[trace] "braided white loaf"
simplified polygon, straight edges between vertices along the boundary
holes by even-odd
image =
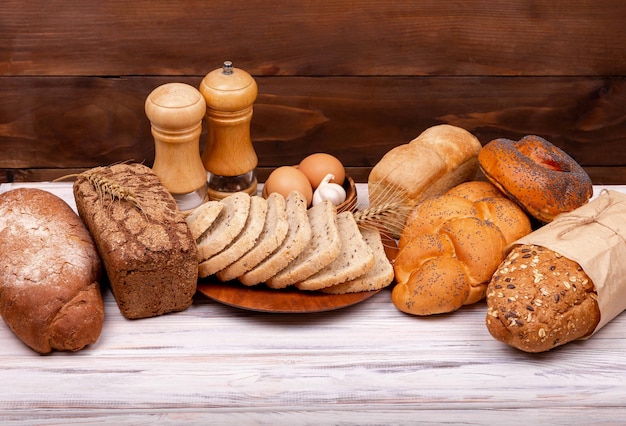
[[[392,291],[392,301],[399,310],[416,315],[428,315],[455,311],[464,305],[475,303],[484,298],[487,285],[496,269],[504,257],[507,245],[531,232],[530,221],[522,209],[487,182],[472,181],[461,184],[442,195],[428,199],[418,205],[408,219],[399,241],[399,252],[393,265],[397,284]]]

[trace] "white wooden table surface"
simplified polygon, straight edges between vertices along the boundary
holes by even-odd
[[[310,314],[268,314],[235,309],[200,296],[188,311],[150,319],[128,320],[122,317],[109,291],[105,292],[105,324],[98,343],[77,353],[55,353],[41,357],[28,348],[0,321],[0,424],[36,425],[45,424],[103,424],[126,425],[149,424],[436,424],[625,424],[626,413],[626,313],[619,316],[589,340],[575,342],[543,354],[526,354],[494,340],[484,326],[486,307],[484,301],[451,314],[421,318],[406,315],[393,308],[388,289],[361,303],[338,311]],[[63,196],[66,186],[36,184]],[[0,185],[0,193],[16,186]]]

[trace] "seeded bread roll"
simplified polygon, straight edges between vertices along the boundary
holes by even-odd
[[[120,164],[109,167],[97,167],[78,176],[74,184],[74,196],[79,213],[88,227],[95,241],[106,270],[112,290],[122,314],[129,319],[151,317],[171,312],[184,310],[190,306],[196,290],[198,271],[197,247],[184,217],[170,193],[165,189],[150,168],[139,164]]]
[[[601,318],[594,285],[579,264],[549,249],[534,245],[520,245],[513,248],[493,276],[488,286],[486,298],[488,309],[486,317],[486,326],[491,335],[496,339],[525,352],[542,352],[590,335],[594,330]]]
[[[0,314],[12,331],[27,345],[39,353],[48,353],[53,350],[76,351],[96,342],[100,335],[104,318],[104,308],[99,283],[102,269],[101,262],[90,234],[76,213],[60,198],[44,190],[19,188],[0,195],[0,245],[2,252],[0,259]]]
[[[551,222],[559,214],[572,211],[588,202],[593,194],[592,181],[584,169],[568,154],[550,142],[536,135],[527,135],[517,141],[502,138],[496,139],[486,144],[479,154],[479,166],[486,178],[538,220],[545,223]]]

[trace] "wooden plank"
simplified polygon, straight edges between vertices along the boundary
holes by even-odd
[[[296,164],[307,154],[318,151],[334,153],[349,167],[371,167],[391,148],[411,140],[428,127],[441,123],[448,123],[468,129],[484,143],[499,137],[517,139],[527,134],[538,134],[558,145],[585,166],[620,166],[626,164],[626,99],[623,78],[471,77],[378,77],[360,78],[340,77],[280,78],[258,77],[259,93],[255,106],[251,132],[260,167]],[[201,78],[146,77],[102,78],[72,77],[0,77],[4,100],[0,105],[0,169],[81,168],[131,160],[152,163],[154,154],[154,144],[144,110],[145,97],[157,86],[170,81],[184,81],[197,87]],[[204,132],[200,139],[202,147],[207,136]]]
[[[56,168],[52,169],[0,169],[0,183],[13,182],[51,182],[63,177],[68,177],[62,181],[72,180],[71,175],[85,171],[85,168]],[[626,166],[620,167],[586,167],[585,169],[591,178],[593,183],[597,185],[626,185]],[[357,182],[362,183],[366,183],[372,167],[346,167],[346,172]],[[274,167],[260,167],[256,170],[259,182],[264,183]],[[479,174],[478,179],[483,180],[483,176]]]
[[[622,185],[626,184],[626,167],[586,167],[585,170],[591,178],[593,183],[597,185]]]
[[[626,75],[626,33],[623,28],[626,4],[619,0],[596,1],[592,0],[536,2],[522,0],[462,1],[381,2],[376,0],[358,0],[342,2],[234,0],[194,1],[153,1],[149,0],[93,2],[69,1],[63,2],[4,0],[0,15],[0,75],[63,75],[86,76],[171,75],[204,75],[227,59],[257,75],[305,76],[390,75],[569,75]]]

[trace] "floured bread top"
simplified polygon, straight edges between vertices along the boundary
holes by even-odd
[[[0,194],[0,246],[3,250],[0,271],[0,293],[10,286],[18,286],[23,283],[42,284],[54,283],[59,280],[59,276],[77,276],[76,283],[96,280],[100,274],[98,255],[90,235],[78,216],[62,199],[46,191],[35,189],[20,188]],[[51,263],[50,259],[58,259]]]

